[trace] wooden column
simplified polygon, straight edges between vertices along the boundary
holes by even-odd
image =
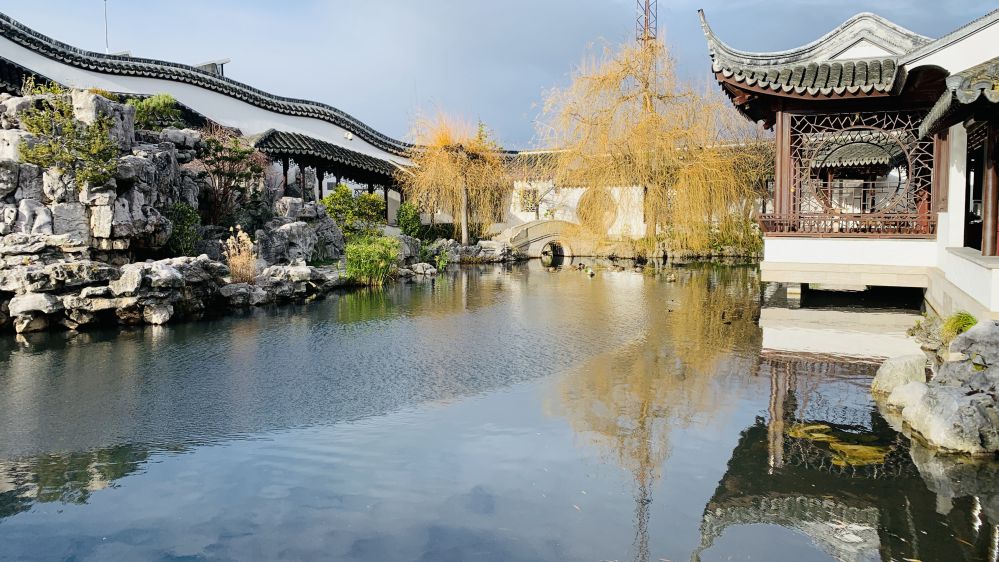
[[[367,186],[368,195],[369,194],[373,194],[374,192],[374,187],[372,183],[368,183]]]
[[[782,109],[777,112],[775,127],[776,153],[775,186],[775,214],[787,216],[791,214],[793,205],[791,143],[790,118]]]
[[[383,188],[384,199],[385,209],[385,214],[386,224],[388,224],[389,218],[389,185],[385,185]]]
[[[281,161],[282,165],[283,179],[284,184],[283,186],[286,191],[288,185],[289,171],[290,163],[288,157],[283,157]]]
[[[997,237],[999,237],[999,176],[996,165],[996,129],[991,126],[984,145],[983,164],[983,189],[982,193],[983,217],[982,256],[999,256],[999,246],[997,246]]]

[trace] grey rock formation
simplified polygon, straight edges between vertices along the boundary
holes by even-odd
[[[17,191],[20,169],[20,163],[14,160],[0,160],[0,200]]]
[[[989,455],[999,452],[999,365],[996,345],[999,340],[999,322],[985,321],[966,333],[954,342],[953,348],[961,351],[969,359],[944,363],[935,379],[928,383],[912,382],[897,387],[887,398],[887,406],[901,413],[902,420],[932,446],[945,450],[976,455]]]
[[[36,139],[31,133],[18,129],[2,129],[0,132],[0,160],[8,160],[21,161],[20,148],[23,142],[30,146],[34,143]]]
[[[889,395],[897,387],[910,382],[926,382],[926,370],[927,358],[923,353],[892,358],[884,362],[878,370],[872,384],[872,394]]]
[[[417,238],[401,234],[394,236],[400,243],[399,265],[411,265],[419,261],[422,246],[422,242]]]
[[[71,94],[75,118],[83,123],[90,124],[102,117],[108,117],[111,122],[111,137],[119,146],[121,151],[127,151],[131,150],[135,135],[134,121],[135,117],[135,108],[126,104],[116,103],[96,94],[81,90],[74,90]]]

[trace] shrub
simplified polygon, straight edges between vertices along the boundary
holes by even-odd
[[[443,272],[448,265],[450,261],[447,253],[442,251],[435,256],[435,264],[436,268],[439,272]]]
[[[321,200],[328,213],[339,225],[348,241],[358,239],[378,236],[380,232],[380,227],[385,224],[385,207],[383,199],[373,194],[365,194],[354,196],[352,189],[344,184],[340,184],[334,190]]]
[[[86,91],[92,94],[98,95],[107,99],[114,102],[120,102],[120,97],[116,94],[104,89],[96,88],[91,88]]]
[[[117,171],[119,148],[110,135],[112,124],[111,119],[104,115],[89,125],[76,120],[72,102],[68,92],[55,84],[36,86],[33,80],[26,80],[22,89],[30,95],[44,94],[49,96],[39,102],[38,106],[27,111],[19,118],[25,130],[37,137],[33,142],[22,142],[19,148],[22,160],[45,169],[54,167],[67,174],[74,175],[78,182],[93,185],[102,185],[108,182]]]
[[[170,95],[161,93],[142,99],[132,98],[127,101],[128,105],[135,107],[136,112],[135,119],[135,125],[137,129],[153,130],[158,131],[168,127],[183,127],[184,124],[181,117],[181,112],[177,105],[177,100]]]
[[[388,277],[397,261],[400,250],[400,244],[397,239],[381,236],[355,239],[346,245],[346,273],[348,277],[362,284],[372,286],[381,286]]]
[[[422,231],[423,227],[419,211],[416,205],[411,202],[405,202],[400,205],[397,212],[397,224],[402,233],[408,236],[419,238]]]
[[[223,252],[229,267],[232,280],[236,283],[254,283],[257,275],[257,263],[254,245],[249,235],[238,226],[234,229],[231,229],[232,235],[225,243]]]
[[[940,329],[940,336],[944,346],[948,346],[957,336],[969,330],[977,324],[977,319],[972,315],[965,311],[959,311],[947,318],[944,322]]]
[[[171,207],[166,214],[167,218],[172,222],[173,228],[171,236],[167,243],[167,248],[174,256],[190,256],[194,254],[194,248],[199,236],[200,217],[196,210],[186,203],[178,202]]]
[[[211,125],[203,130],[201,155],[194,165],[205,172],[208,182],[201,195],[203,206],[201,210],[203,222],[212,225],[219,225],[231,220],[238,205],[244,200],[247,187],[262,176],[266,165],[266,158],[243,139],[218,125]]]

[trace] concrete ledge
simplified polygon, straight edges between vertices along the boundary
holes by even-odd
[[[948,247],[947,250],[949,253],[969,261],[979,266],[989,270],[999,269],[999,257],[995,257],[983,256],[980,251],[972,248],[960,247]]]
[[[843,264],[790,263],[763,261],[761,265],[761,280],[769,282],[800,283],[834,285],[854,285],[927,288],[929,283],[927,271],[931,268],[908,266],[891,266]]]

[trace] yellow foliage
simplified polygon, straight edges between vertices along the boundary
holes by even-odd
[[[644,188],[647,235],[667,242],[674,249],[705,251],[712,242],[712,235],[737,244],[750,234],[754,204],[765,185],[763,174],[771,174],[772,148],[760,129],[735,113],[728,101],[719,93],[703,93],[676,79],[673,60],[664,42],[651,40],[620,47],[616,52],[605,48],[601,56],[591,56],[577,69],[568,88],[550,91],[545,104],[541,134],[545,145],[559,149],[550,160],[548,173],[558,185],[604,190],[632,186]],[[602,225],[596,225],[588,230],[599,231]]]
[[[232,281],[236,283],[254,283],[257,276],[257,259],[253,242],[249,235],[239,226],[232,230],[233,234],[224,244],[223,253],[230,269]]]
[[[398,173],[398,180],[409,198],[426,213],[447,213],[461,227],[463,244],[468,244],[468,226],[470,222],[489,224],[502,219],[503,207],[513,187],[502,157],[501,149],[484,125],[480,124],[477,129],[460,120],[439,113],[432,118],[421,118],[416,121],[413,133],[415,144],[409,155],[414,165],[413,169]]]

